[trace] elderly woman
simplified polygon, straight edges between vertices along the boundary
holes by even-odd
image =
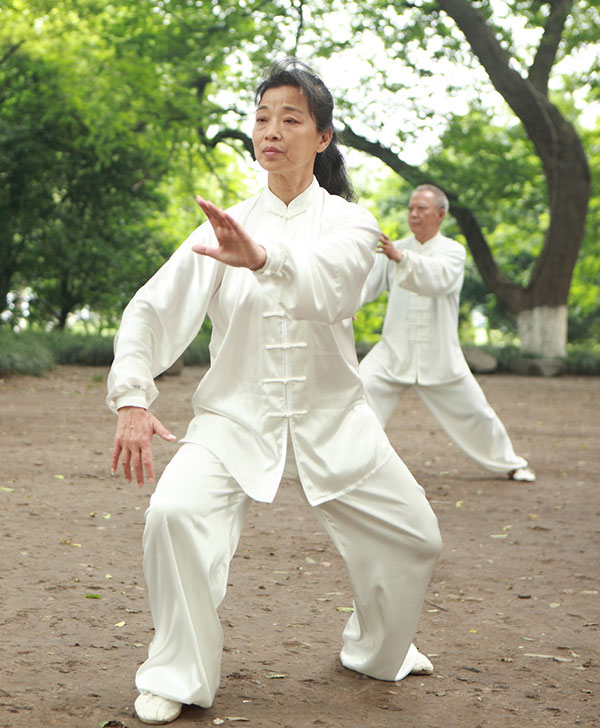
[[[115,359],[109,377],[109,406],[119,414],[111,468],[115,474],[120,461],[127,481],[154,482],[151,443],[153,435],[175,439],[148,410],[157,393],[153,380],[189,346],[207,314],[212,321],[211,364],[192,398],[194,413],[181,447],[163,472],[149,503],[144,534],[144,568],[155,631],[146,662],[138,669],[136,711],[142,723],[161,724],[177,719],[183,703],[211,707],[219,683],[223,636],[217,609],[225,595],[229,567],[250,501],[273,502],[282,476],[298,480],[308,501],[345,561],[352,587],[355,608],[344,630],[341,661],[346,667],[382,680],[399,680],[412,672],[431,673],[431,663],[413,645],[425,592],[441,546],[437,521],[422,490],[393,449],[363,395],[352,333],[352,317],[359,304],[361,290],[373,260],[380,230],[372,215],[349,201],[351,190],[332,125],[333,99],[322,81],[300,62],[288,59],[271,67],[258,87],[253,140],[256,158],[268,174],[268,186],[257,195],[225,211],[200,198],[196,200],[209,219],[192,234],[127,306],[115,343]]]

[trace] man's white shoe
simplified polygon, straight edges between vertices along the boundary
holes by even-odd
[[[180,715],[182,708],[182,703],[147,692],[142,692],[137,698],[134,705],[137,716],[141,722],[153,725],[162,725],[173,721]]]
[[[511,471],[509,474],[509,479],[517,481],[534,482],[536,479],[535,473],[528,467],[524,467]]]
[[[411,674],[418,675],[428,675],[432,674],[434,670],[433,665],[427,656],[419,652],[417,652],[415,663],[411,670]]]

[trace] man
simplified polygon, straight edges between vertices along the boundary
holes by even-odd
[[[392,414],[404,389],[412,385],[451,439],[473,460],[488,471],[507,474],[512,480],[535,481],[535,475],[524,458],[517,456],[504,426],[490,405],[470,370],[460,347],[458,336],[459,297],[464,275],[465,250],[460,244],[440,234],[439,229],[449,207],[445,193],[433,185],[419,185],[410,198],[408,219],[413,235],[395,243],[382,233],[378,249],[383,255],[378,256],[363,289],[362,303],[374,300],[386,289],[390,292],[381,339],[361,362],[360,371],[367,400],[384,426]]]

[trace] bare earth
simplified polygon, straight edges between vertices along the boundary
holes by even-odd
[[[559,726],[600,726],[600,564],[599,559],[600,379],[569,377],[547,379],[496,374],[478,378],[507,427],[518,452],[529,458],[539,477],[535,484],[516,483],[481,472],[450,443],[414,392],[406,394],[389,429],[391,441],[424,488],[440,520],[445,546],[429,589],[417,642],[437,668],[432,677],[411,677],[400,683],[375,681],[342,668],[337,657],[351,596],[341,560],[291,483],[284,483],[273,505],[255,504],[231,569],[229,593],[221,609],[226,640],[221,686],[213,709],[185,708],[177,727],[220,725],[259,728],[509,728]],[[109,461],[115,419],[103,405],[105,368],[60,367],[45,378],[16,377],[0,382],[0,428],[3,467],[0,480],[1,606],[0,728],[97,728],[101,725],[140,728],[133,711],[135,667],[143,660],[152,632],[141,568],[141,533],[149,491],[109,476]],[[190,418],[189,400],[202,369],[186,368],[181,376],[162,378],[156,414],[179,436]],[[156,444],[155,457],[161,470],[177,445]]]

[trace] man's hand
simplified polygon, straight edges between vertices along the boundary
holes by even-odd
[[[155,434],[170,442],[176,440],[176,436],[171,433],[162,425],[158,419],[144,408],[126,406],[119,409],[111,463],[111,474],[116,475],[120,458],[126,482],[131,483],[132,479],[131,469],[132,465],[137,482],[140,487],[144,485],[144,473],[149,483],[153,485],[155,477],[152,453],[152,438]]]
[[[267,257],[264,247],[255,243],[237,221],[233,219],[230,215],[213,204],[197,196],[196,201],[206,215],[213,228],[219,244],[217,248],[197,244],[192,246],[193,252],[211,257],[233,267],[246,267],[254,271],[263,267]]]
[[[377,248],[377,252],[383,253],[391,260],[399,263],[402,259],[403,255],[401,251],[396,248],[390,238],[381,232]]]

